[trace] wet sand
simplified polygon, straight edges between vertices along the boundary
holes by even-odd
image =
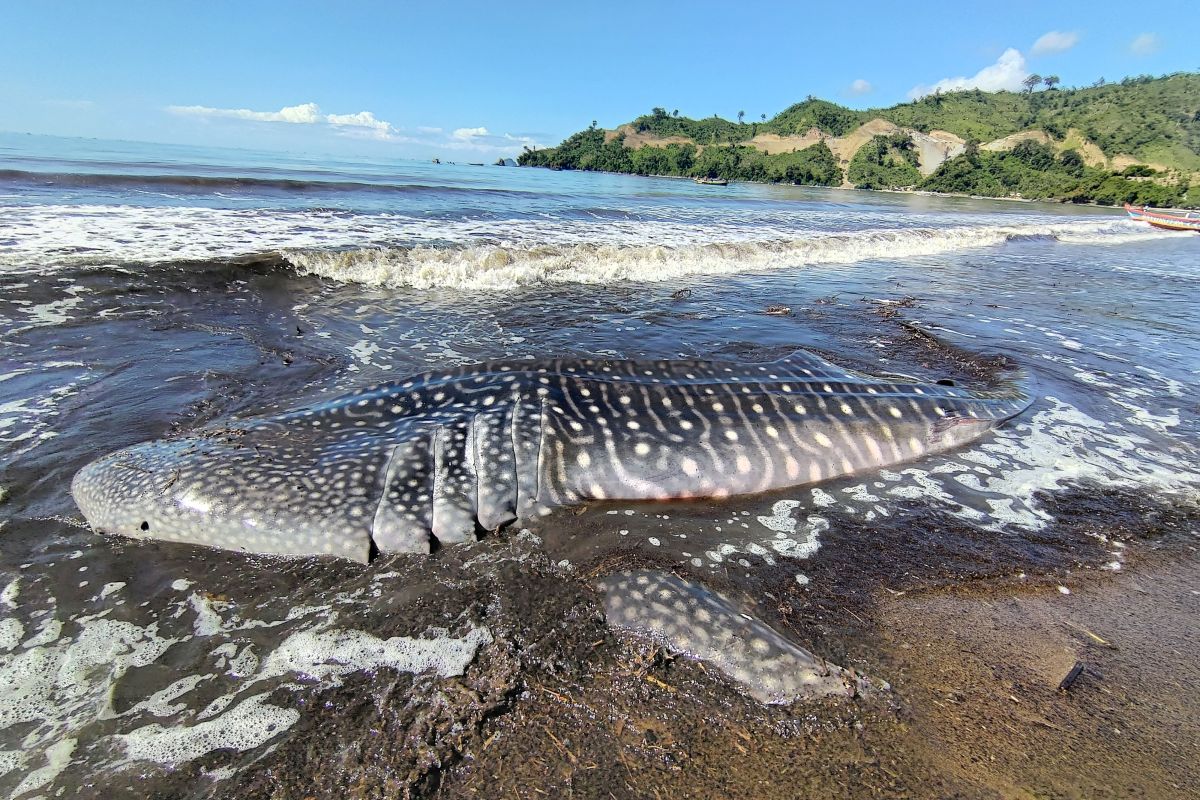
[[[747,609],[822,656],[891,686],[860,696],[764,707],[709,666],[607,628],[594,579],[618,566],[654,566],[663,559],[630,546],[610,548],[565,573],[556,560],[572,526],[588,526],[588,512],[554,517],[532,532],[473,546],[463,559],[443,557],[419,566],[404,557],[319,576],[342,586],[382,573],[422,577],[371,613],[380,635],[452,615],[486,620],[495,639],[461,678],[442,681],[379,670],[352,676],[340,688],[272,699],[306,709],[304,719],[274,751],[246,763],[231,785],[206,779],[240,759],[217,753],[152,781],[162,796],[333,797],[766,797],[1194,797],[1200,778],[1191,755],[1200,747],[1196,686],[1200,568],[1195,514],[1111,497],[1129,510],[1130,520],[1109,523],[1112,535],[1137,547],[1119,573],[1102,568],[1103,548],[1087,554],[1085,524],[1063,530],[1062,539],[1037,554],[984,550],[970,570],[948,571],[920,557],[926,546],[910,537],[884,535],[869,568],[816,574],[813,590],[799,587],[786,571],[755,564],[753,588],[741,592]],[[860,531],[833,526],[822,561],[841,566],[862,547]],[[1066,690],[1058,687],[1078,663],[1083,668]]]
[[[1200,561],[1194,541],[1175,543],[1126,572],[1070,579],[1070,596],[1049,582],[1023,591],[989,582],[896,595],[881,589],[874,605],[845,649],[863,652],[864,667],[892,684],[892,691],[852,701],[834,700],[769,710],[746,701],[701,664],[648,648],[594,654],[580,684],[559,680],[533,681],[508,714],[483,727],[480,742],[446,778],[438,797],[856,797],[973,798],[1194,797],[1200,790],[1200,737],[1196,616],[1200,609]],[[1058,687],[1078,663],[1083,668],[1069,688]]]

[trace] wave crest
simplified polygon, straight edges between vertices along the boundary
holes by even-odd
[[[1015,239],[1041,238],[1076,244],[1116,244],[1160,235],[1119,223],[1104,222],[1038,226],[917,228],[817,234],[785,240],[716,242],[682,245],[608,244],[587,243],[529,246],[387,247],[339,250],[283,249],[282,256],[301,273],[337,281],[387,287],[473,289],[508,289],[550,283],[602,284],[627,281],[670,281],[692,275],[712,275],[821,264],[849,264],[863,261],[924,256],[999,245]]]

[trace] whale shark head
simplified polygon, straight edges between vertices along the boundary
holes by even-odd
[[[92,528],[136,538],[158,538],[252,552],[336,555],[364,562],[369,558],[371,525],[380,497],[380,471],[388,450],[361,441],[354,449],[325,446],[315,450],[294,434],[282,438],[265,426],[241,425],[223,428],[219,434],[143,443],[105,456],[85,466],[74,477],[70,491]]]

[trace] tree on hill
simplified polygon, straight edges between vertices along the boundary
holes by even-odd
[[[767,115],[764,113],[763,112],[760,116],[761,120],[765,122],[767,118]]]
[[[1033,90],[1038,84],[1042,82],[1042,77],[1036,73],[1028,75],[1022,82],[1022,84],[1026,89],[1026,93],[1032,93]]]
[[[849,180],[858,188],[883,189],[915,186],[921,179],[918,156],[911,136],[901,131],[888,135],[877,135],[859,149],[851,160],[848,173]]]
[[[745,111],[740,109],[737,113],[738,121],[739,124],[744,124]]]
[[[1056,84],[1060,83],[1060,78],[1056,75],[1051,75],[1043,77],[1043,82],[1048,89],[1053,89]]]

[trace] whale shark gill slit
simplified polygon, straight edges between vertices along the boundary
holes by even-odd
[[[75,500],[93,529],[256,552],[298,555],[325,554],[365,561],[375,552],[428,552],[433,545],[473,541],[479,533],[582,501],[724,497],[806,484],[908,461],[968,443],[1023,411],[1032,401],[1031,378],[1024,370],[1009,371],[995,385],[972,391],[951,382],[920,383],[907,378],[875,377],[837,366],[816,354],[800,351],[776,362],[567,360],[499,361],[427,373],[272,416],[231,421],[178,438],[145,443],[99,458],[78,472],[71,487]]]

